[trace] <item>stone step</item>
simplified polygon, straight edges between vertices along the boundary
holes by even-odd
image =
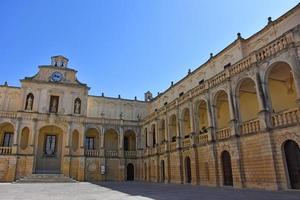
[[[60,183],[65,182],[63,183],[69,182],[67,183],[72,183],[76,182],[74,179],[67,177],[62,174],[34,174],[24,177],[19,178],[21,179],[16,180],[16,183],[44,183],[42,182],[49,183]]]

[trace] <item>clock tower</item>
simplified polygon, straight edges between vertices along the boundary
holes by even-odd
[[[43,65],[39,66],[39,70],[37,74],[31,77],[26,77],[21,80],[22,86],[23,98],[24,106],[19,109],[29,112],[50,113],[65,114],[86,115],[86,110],[87,98],[89,87],[85,84],[80,82],[76,77],[77,71],[73,69],[68,67],[69,60],[63,56],[60,55],[51,57],[51,65]],[[80,106],[77,105],[80,100]],[[77,109],[80,107],[82,109]],[[77,102],[75,101],[77,98]]]
[[[59,55],[55,56],[52,56],[51,59],[51,65],[54,66],[58,67],[67,68],[68,66],[68,62],[69,60],[63,56]]]

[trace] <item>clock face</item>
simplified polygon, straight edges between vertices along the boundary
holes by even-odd
[[[53,72],[51,76],[52,81],[56,82],[60,82],[62,80],[63,76],[60,72]]]

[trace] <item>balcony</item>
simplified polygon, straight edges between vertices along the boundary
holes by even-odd
[[[12,154],[12,147],[0,147],[0,155],[8,155]]]
[[[255,133],[260,131],[260,123],[259,119],[256,119],[248,121],[242,123],[241,128],[241,133],[244,134]]]
[[[231,137],[231,128],[229,127],[225,127],[227,128],[219,129],[220,130],[216,131],[217,139],[220,140],[226,139]]]
[[[114,158],[115,158],[119,157],[118,152],[117,150],[106,150],[105,153],[105,157]]]
[[[191,146],[191,142],[190,138],[185,138],[183,141],[183,147],[186,148],[190,147]]]
[[[135,151],[124,151],[124,157],[127,158],[136,158],[137,154],[137,152]]]
[[[199,144],[203,144],[208,142],[208,133],[202,133],[204,134],[200,134],[198,137],[198,140]]]
[[[274,113],[272,117],[272,121],[273,125],[274,128],[279,127],[293,125],[299,122],[299,109],[297,108],[293,108],[295,109],[289,109],[289,110],[278,113]]]
[[[97,150],[85,150],[85,156],[88,157],[99,157],[99,151]]]

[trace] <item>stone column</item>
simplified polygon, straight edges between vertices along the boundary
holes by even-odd
[[[169,121],[168,116],[166,111],[165,116],[165,141],[166,139],[165,146],[165,151],[168,151],[168,147],[170,143],[171,140],[169,134]]]
[[[266,90],[266,84],[261,79],[259,72],[257,72],[256,75],[255,80],[257,97],[258,101],[259,109],[258,117],[260,122],[260,128],[263,132],[264,131],[268,129],[272,126],[271,119],[271,117],[268,105],[270,101],[268,101],[268,98],[265,92]]]
[[[158,128],[159,122],[158,124],[158,120],[156,117],[155,122],[155,135],[156,143],[155,147],[157,147],[158,144],[159,146],[159,133]]]
[[[181,122],[182,122],[181,116],[180,114],[178,105],[176,106],[177,112],[177,133],[176,144],[176,148],[180,148],[181,147],[182,133],[182,126]]]
[[[119,157],[124,157],[124,148],[123,144],[124,138],[124,130],[123,126],[120,126],[119,129],[119,138],[118,136],[119,140]]]
[[[195,116],[194,105],[192,101],[192,99],[190,99],[189,102],[190,118],[190,122],[191,132],[194,133],[196,132],[195,127]]]
[[[100,157],[104,157],[104,153],[105,155],[104,150],[104,144],[105,140],[104,142],[105,136],[104,138],[105,130],[103,126],[101,126],[100,129],[100,144],[99,149],[100,147],[99,153]]]
[[[85,134],[87,125],[85,123],[82,127],[81,131],[78,133],[82,136],[80,137],[79,135],[80,140],[79,143],[80,144],[79,147],[80,147],[79,149],[79,153],[80,155],[84,155],[85,151]]]
[[[65,142],[65,145],[63,149],[62,155],[63,155],[62,159],[63,165],[63,174],[66,176],[70,176],[70,161],[71,163],[70,156],[70,140],[72,133],[72,123],[69,123],[66,131],[65,138],[63,135],[63,139],[67,142]]]
[[[290,58],[289,62],[292,72],[297,95],[297,102],[299,108],[300,106],[300,72],[299,65],[300,67],[300,62],[297,57],[297,50],[293,48],[290,48],[289,50],[289,54]],[[299,31],[298,34],[299,36]]]
[[[18,144],[19,139],[20,135],[20,130],[21,118],[18,117],[15,124],[14,130],[13,141],[12,150],[12,154],[17,154],[18,152],[19,145]]]
[[[208,94],[207,103],[206,102],[207,109],[208,125],[207,132],[208,130],[208,141],[213,141],[217,139],[215,133],[215,123],[216,125],[215,118],[215,106],[211,101],[210,94]]]
[[[235,101],[231,86],[231,84],[230,79],[227,83],[229,89],[227,90],[228,102],[230,117],[230,121],[231,135],[235,135],[240,133],[238,133],[236,115]]]

